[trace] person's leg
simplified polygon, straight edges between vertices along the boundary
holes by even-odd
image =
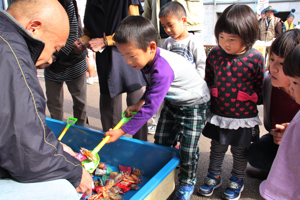
[[[244,188],[244,175],[247,164],[246,153],[247,148],[241,147],[231,146],[231,150],[233,157],[233,166],[232,175],[227,186],[223,195],[223,198],[228,199],[239,199]]]
[[[72,97],[73,101],[73,116],[79,120],[76,123],[76,125],[85,126],[86,122],[87,111],[86,110],[87,105],[86,104],[86,99],[87,93],[86,95],[87,90],[86,75],[84,74],[79,77],[71,81],[66,82],[69,91]]]
[[[140,100],[143,95],[145,91],[145,87],[142,87],[141,89],[128,93],[127,94],[127,106],[130,106],[135,104]],[[138,139],[143,141],[147,141],[147,123],[146,123],[139,129],[141,130],[137,131],[135,135],[133,135],[133,138]]]
[[[247,148],[241,147],[239,147],[231,146],[231,150],[233,158],[233,165],[232,176],[234,176],[238,178],[243,179],[244,177],[245,171],[247,164],[246,154]]]
[[[100,116],[103,129],[103,131],[107,132],[110,128],[114,128],[115,125],[121,120],[122,110],[122,94],[119,95],[113,98],[111,98],[109,94],[100,94]]]
[[[56,82],[49,80],[45,78],[46,95],[47,101],[47,106],[50,113],[51,118],[63,121],[63,103],[64,99],[63,88],[63,82]]]
[[[162,103],[157,111],[152,118],[151,126],[150,124],[148,127],[148,133],[151,134],[155,134],[156,129],[157,125],[160,115],[162,109],[164,104],[164,102],[162,102]]]
[[[98,77],[96,75],[97,74],[96,71],[95,54],[92,50],[89,49],[88,52],[88,56],[86,58],[87,62],[88,70],[87,69],[89,76],[87,82],[87,84],[93,84],[95,80],[94,81],[94,76],[96,76],[97,79]]]
[[[228,148],[228,145],[224,145],[213,139],[211,141],[210,161],[209,165],[208,174],[205,179],[203,185],[199,187],[198,193],[204,196],[211,196],[213,193],[215,189],[219,188],[222,184],[222,183],[220,175],[222,170],[222,166],[225,154]]]
[[[252,143],[250,147],[247,151],[246,153],[247,159],[250,165],[254,167],[267,172],[270,171],[273,162],[276,156],[279,145],[275,144],[273,138],[273,136],[269,133],[261,137],[258,142],[256,142]]]
[[[225,145],[221,144],[217,141],[213,139],[212,138],[211,145],[210,160],[208,172],[210,174],[216,175],[220,175],[222,170],[222,166],[225,154],[228,148],[228,145]]]
[[[175,119],[173,116],[174,114],[170,107],[169,108],[168,104],[164,104],[161,113],[158,123],[156,132],[154,138],[154,143],[157,144],[171,147],[177,137],[177,133],[178,131],[176,126],[175,125]]]
[[[179,126],[179,133],[181,134],[180,141],[180,168],[179,179],[180,183],[192,185],[196,185],[196,176],[198,164],[199,156],[200,157],[198,144],[206,121],[208,106],[207,102],[203,104],[192,106],[184,106],[177,109],[178,111],[175,116],[176,122]]]
[[[80,198],[73,185],[68,181],[64,179],[60,179],[51,181],[35,183],[22,183],[9,179],[0,179],[0,193],[1,199],[12,199],[16,200],[31,199],[35,199],[52,200],[56,199],[71,200],[79,200]]]

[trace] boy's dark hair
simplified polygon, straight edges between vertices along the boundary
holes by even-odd
[[[286,76],[295,77],[300,77],[300,44],[298,44],[286,57],[284,61],[283,68],[284,73]]]
[[[246,47],[246,51],[252,48],[253,45],[257,39],[258,35],[259,28],[258,23],[256,16],[254,12],[249,6],[245,5],[243,5],[233,4],[228,7],[227,7],[219,18],[215,26],[215,36],[219,44],[219,35],[222,31],[228,34],[235,34],[239,35],[244,43],[245,47]]]
[[[282,58],[286,58],[290,51],[294,49],[296,45],[298,45],[300,42],[300,30],[298,29],[291,29],[293,30],[289,30],[280,35],[272,44],[270,48],[270,56],[273,53],[278,56]]]
[[[151,21],[141,16],[129,16],[122,20],[122,21],[120,25],[117,29],[113,38],[113,40],[117,43],[121,44],[125,44],[131,42],[135,42],[136,46],[141,49],[145,51],[146,51],[148,46],[149,46],[151,41],[153,41],[157,43],[157,33],[155,28]]]
[[[182,4],[179,3],[174,1],[173,1],[166,3],[160,10],[159,14],[159,18],[166,17],[170,15],[174,16],[179,19],[180,19],[187,16],[185,9]]]

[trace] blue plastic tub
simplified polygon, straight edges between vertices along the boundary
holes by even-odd
[[[142,181],[139,185],[140,189],[136,191],[130,190],[123,196],[124,200],[129,199],[135,200],[150,199],[154,199],[152,196],[157,196],[154,198],[158,200],[159,193],[169,191],[167,187],[172,187],[170,182],[163,185],[162,181],[167,179],[172,181],[173,188],[175,185],[175,180],[172,180],[175,175],[170,176],[171,174],[175,174],[175,170],[180,161],[178,149],[163,146],[126,137],[122,137],[114,143],[107,144],[100,150],[99,154],[100,158],[100,162],[104,162],[109,165],[118,168],[119,165],[134,167],[139,169],[144,172]],[[104,132],[75,125],[70,127],[61,141],[71,147],[75,152],[79,152],[80,146],[91,150],[93,150],[104,137]],[[67,124],[64,122],[47,118],[46,121],[47,125],[51,128],[55,135],[58,137]],[[160,191],[154,191],[159,187],[165,187],[158,189]],[[169,195],[172,193],[168,194],[163,195]]]

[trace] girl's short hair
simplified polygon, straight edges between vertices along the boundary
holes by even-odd
[[[113,40],[117,43],[121,44],[125,44],[131,42],[135,42],[135,45],[139,48],[145,51],[146,51],[148,46],[149,46],[151,41],[153,41],[157,43],[157,33],[155,28],[151,21],[141,16],[129,16],[125,18],[124,18],[117,29],[114,36],[113,35]]]
[[[237,34],[242,40],[246,48],[246,51],[252,48],[253,45],[257,39],[259,30],[258,21],[254,12],[250,7],[246,5],[233,4],[226,8],[219,18],[215,26],[215,36],[219,44],[219,34],[223,32],[227,33],[228,34]]]
[[[289,30],[280,35],[272,44],[270,48],[270,55],[274,54],[273,53],[277,56],[281,57],[282,58],[286,58],[290,51],[292,51],[295,47],[297,45],[300,43],[300,30],[298,29],[291,29],[293,30]]]
[[[300,44],[298,44],[286,57],[284,61],[283,68],[284,73],[286,76],[295,77],[300,77]]]

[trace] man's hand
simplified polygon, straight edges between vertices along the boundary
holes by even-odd
[[[70,147],[63,143],[61,143],[63,147],[63,150],[71,155],[71,156],[76,157],[77,154],[73,151]]]
[[[73,49],[74,47],[75,51],[80,52],[84,51],[88,46],[88,43],[84,43],[82,39],[81,38],[77,38],[74,42],[73,45]]]
[[[93,182],[92,178],[88,172],[83,168],[82,171],[82,178],[80,184],[76,189],[77,192],[80,193],[85,193],[87,196],[91,194],[93,185]]]
[[[275,129],[271,129],[270,134],[273,135],[274,143],[278,145],[280,145],[282,138],[286,129],[289,124],[290,123],[285,123],[281,124],[277,124],[275,125]]]
[[[104,39],[102,38],[93,38],[95,39],[91,39],[88,43],[88,48],[92,50],[93,52],[97,52],[103,48],[104,47],[105,47]]]
[[[105,133],[105,136],[110,136],[110,138],[107,143],[115,142],[117,140],[122,136],[126,134],[122,129],[118,129],[114,130],[110,129],[109,131]]]

